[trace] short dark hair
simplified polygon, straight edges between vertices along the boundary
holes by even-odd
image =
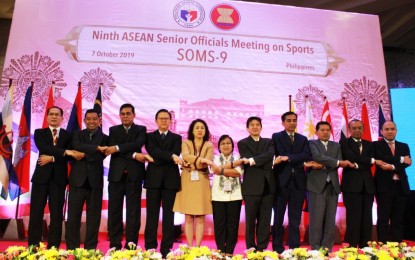
[[[210,134],[207,123],[204,120],[200,119],[196,119],[191,122],[191,123],[188,130],[188,140],[194,141],[194,136],[193,131],[195,124],[199,122],[203,124],[205,128],[205,136],[203,137],[203,141],[208,141],[210,137]]]
[[[317,123],[316,126],[316,131],[318,131],[321,125],[328,125],[331,131],[331,127],[330,123],[329,123],[326,121],[321,121]]]
[[[281,117],[281,121],[284,122],[287,116],[291,115],[295,115],[296,119],[298,118],[297,114],[292,111],[287,111],[289,112],[285,112]]]
[[[162,109],[158,110],[155,116],[156,121],[159,114],[165,112],[163,113],[168,113],[170,120],[171,118],[171,113],[166,109]]]
[[[136,114],[135,113],[135,109],[133,105],[129,103],[124,103],[126,104],[121,105],[119,112],[121,113],[122,109],[126,108],[130,108],[132,109],[132,113]]]
[[[250,123],[251,122],[255,120],[259,122],[262,128],[262,119],[260,117],[254,116],[252,116],[248,118],[246,122],[246,128],[248,128]]]
[[[84,115],[84,118],[86,118],[86,115],[92,113],[96,113],[99,118],[99,112],[95,109],[87,109]]]
[[[352,119],[350,122],[349,120],[348,127],[350,129],[351,124],[355,122],[359,122],[362,123],[363,129],[364,127],[364,125],[362,121],[357,119]]]
[[[49,111],[52,109],[58,109],[59,110],[61,114],[59,115],[63,116],[63,109],[57,106],[53,106],[47,109],[47,114],[49,114]]]
[[[219,138],[218,143],[218,148],[219,152],[221,152],[220,148],[219,148],[222,141],[223,141],[228,138],[229,139],[230,139],[232,147],[232,153],[234,150],[234,142],[232,138],[228,135],[224,134],[226,135],[223,135]]]

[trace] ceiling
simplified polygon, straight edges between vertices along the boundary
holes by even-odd
[[[249,2],[258,2],[272,4],[286,5],[311,8],[333,10],[351,12],[372,14],[379,15],[383,44],[386,47],[394,47],[411,49],[415,48],[415,0],[264,0],[252,1]],[[12,17],[15,0],[0,0],[0,18],[12,19]]]

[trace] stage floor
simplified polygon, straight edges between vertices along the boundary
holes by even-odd
[[[2,252],[10,246],[27,246],[27,240],[0,240],[0,252]],[[107,240],[106,233],[102,233],[99,237],[98,249],[105,252],[109,249],[109,241]],[[240,236],[237,244],[235,250],[235,254],[242,254],[246,249],[244,236]],[[213,236],[205,236],[202,245],[207,246],[210,248],[216,248],[215,240]],[[180,244],[185,243],[185,238],[183,233],[180,238],[182,242],[176,242],[173,247],[173,249],[177,248]],[[144,239],[143,235],[140,235],[138,244],[144,249]],[[339,244],[333,246],[333,251],[337,251],[343,245]],[[405,241],[411,246],[415,245],[415,241]],[[66,250],[66,243],[62,242],[61,248]],[[271,240],[268,246],[268,250],[272,250],[272,245]],[[300,247],[310,248],[308,244],[305,244]],[[159,242],[160,244],[160,237]]]

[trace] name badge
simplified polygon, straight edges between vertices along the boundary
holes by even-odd
[[[231,182],[229,179],[226,179],[224,182],[224,188],[223,186],[224,191],[228,192],[232,191]]]
[[[194,170],[192,171],[191,172],[191,181],[199,181],[199,175],[198,171]]]

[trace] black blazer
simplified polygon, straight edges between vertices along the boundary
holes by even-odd
[[[388,144],[386,140],[381,140],[373,143],[374,148],[375,158],[383,161],[389,164],[393,164],[396,170],[392,171],[383,171],[380,167],[376,166],[376,170],[374,179],[377,193],[389,192],[393,183],[393,176],[395,173],[399,175],[401,182],[402,190],[405,195],[410,195],[410,189],[407,175],[405,169],[408,165],[400,162],[400,158],[403,156],[410,156],[410,152],[409,147],[406,143],[395,141],[395,155],[393,155]]]
[[[253,158],[256,164],[252,166],[248,164],[244,166],[244,174],[242,186],[242,195],[262,195],[266,185],[268,182],[269,192],[274,194],[276,189],[275,184],[275,180],[272,171],[274,147],[271,139],[267,138],[262,138],[257,142],[250,136],[243,139],[238,142],[238,148],[241,158]]]
[[[74,160],[72,164],[70,177],[69,178],[69,185],[77,187],[82,187],[88,177],[90,188],[103,189],[103,176],[104,172],[103,161],[106,156],[102,153],[96,150],[98,146],[107,146],[108,142],[108,136],[102,133],[102,129],[99,129],[95,132],[91,141],[90,140],[89,130],[85,129],[81,131],[75,131],[72,138],[72,148],[77,151],[85,153],[85,157],[81,160]]]
[[[118,145],[119,151],[111,155],[108,181],[113,182],[117,182],[121,180],[124,171],[128,171],[128,177],[130,181],[137,181],[141,182],[145,176],[145,168],[144,164],[132,158],[134,152],[141,153],[146,140],[146,127],[144,126],[132,124],[127,135],[123,125],[114,126],[109,128],[109,146]]]
[[[53,144],[53,138],[51,130],[48,128],[44,128],[40,129],[36,129],[34,135],[35,144],[39,151],[39,155],[45,155],[54,156],[55,162],[51,163],[41,166],[37,164],[31,180],[33,183],[46,184],[52,177],[55,183],[65,185],[68,183],[68,172],[67,163],[70,157],[64,156],[65,149],[68,149],[71,141],[71,134],[64,129],[60,128],[57,145],[55,147]]]
[[[288,156],[289,160],[285,162],[275,165],[274,169],[274,173],[278,179],[280,187],[284,187],[287,186],[292,175],[294,176],[294,180],[296,184],[298,189],[306,189],[306,174],[304,168],[304,162],[311,160],[310,150],[309,148],[308,139],[304,136],[298,133],[294,133],[294,142],[292,145],[290,138],[285,130],[282,131],[274,134],[273,133],[272,138],[275,149],[275,156]]]
[[[173,154],[180,156],[182,141],[182,137],[179,135],[168,131],[168,132],[163,141],[158,130],[147,134],[146,149],[149,155],[154,159],[154,163],[148,162],[146,177],[144,184],[144,188],[155,188],[180,189],[180,175],[178,165],[176,165],[172,159]]]
[[[375,187],[373,178],[371,170],[371,161],[374,156],[373,147],[372,142],[367,141],[362,139],[362,154],[360,154],[359,146],[355,140],[351,136],[345,140],[341,141],[341,145],[343,160],[347,160],[358,165],[358,169],[348,167],[343,169],[342,178],[341,188],[343,192],[347,192],[358,193],[364,189],[367,194],[375,194]]]

